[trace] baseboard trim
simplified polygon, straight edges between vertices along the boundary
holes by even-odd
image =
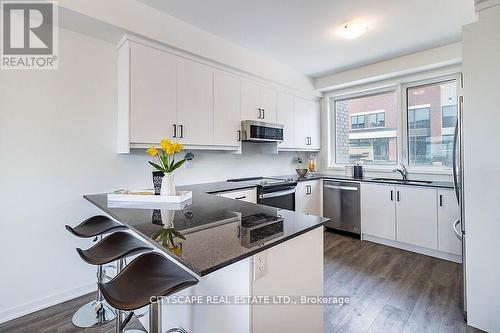
[[[11,308],[0,312],[0,324],[20,317],[43,309],[75,298],[89,293],[96,290],[96,283],[91,283],[80,287],[72,289],[46,297],[42,298],[20,305]]]
[[[397,241],[381,238],[374,236],[362,234],[362,240],[370,241],[376,243],[409,251],[438,258],[441,259],[458,263],[462,262],[461,256],[445,252],[439,251],[418,246],[410,244],[402,243]]]

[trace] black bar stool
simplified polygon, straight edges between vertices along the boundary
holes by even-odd
[[[131,311],[122,323],[120,314],[117,317],[116,333],[122,333],[125,327],[133,315],[133,311],[143,307],[149,304],[149,333],[162,333],[161,312],[161,300],[155,301],[156,297],[166,296],[170,295],[197,284],[198,280],[193,276],[174,263],[158,253],[152,252],[140,256],[127,265],[117,276],[107,283],[99,283],[98,285],[104,298],[111,306],[119,311]]]
[[[96,299],[82,306],[73,316],[72,321],[75,326],[85,328],[99,326],[108,322],[115,318],[115,312],[110,307],[103,304],[103,298],[98,289]],[[75,227],[74,228],[68,225],[64,226],[68,231],[74,235],[81,238],[90,238],[95,237],[94,241],[101,239],[104,234],[108,234],[120,230],[127,230],[127,227],[114,221],[106,216],[99,215],[88,218]],[[104,274],[102,265],[98,265],[97,270],[97,278],[98,282],[103,282]]]

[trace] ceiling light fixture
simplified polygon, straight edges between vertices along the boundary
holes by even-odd
[[[368,30],[368,24],[364,22],[360,21],[352,21],[344,24],[338,28],[338,31],[341,36],[347,39],[352,39],[360,37],[363,34]]]

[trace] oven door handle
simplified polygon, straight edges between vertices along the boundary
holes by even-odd
[[[259,198],[262,199],[264,199],[276,197],[283,196],[295,193],[296,191],[296,189],[294,187],[293,189],[284,191],[280,191],[268,193],[260,194]]]

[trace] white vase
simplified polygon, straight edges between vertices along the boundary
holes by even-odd
[[[164,173],[162,180],[160,195],[171,196],[175,196],[176,194],[176,190],[174,178],[174,174],[172,173]]]
[[[175,215],[175,211],[174,210],[170,210],[162,209],[161,212],[162,221],[163,225],[163,228],[166,229],[174,228],[174,223],[173,225]]]

